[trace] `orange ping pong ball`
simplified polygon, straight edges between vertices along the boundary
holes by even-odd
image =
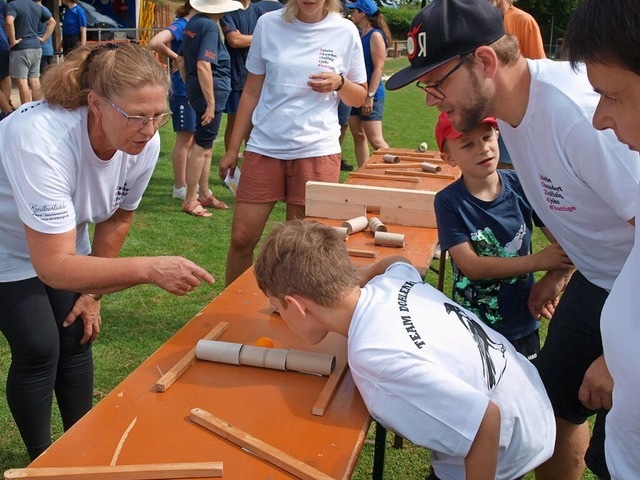
[[[264,347],[269,348],[273,348],[274,344],[273,340],[269,337],[264,336],[258,338],[255,343],[256,346]]]

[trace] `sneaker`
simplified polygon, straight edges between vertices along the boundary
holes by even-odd
[[[353,171],[353,166],[345,161],[341,159],[341,163],[340,168],[341,171]]]
[[[187,187],[186,186],[179,188],[177,188],[174,184],[173,188],[173,192],[172,197],[178,199],[184,200],[186,196],[187,191]]]

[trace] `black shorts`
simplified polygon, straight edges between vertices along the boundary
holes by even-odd
[[[513,340],[510,341],[517,351],[527,358],[530,361],[534,361],[537,357],[540,352],[540,341],[539,330],[536,330],[525,336],[524,337]]]
[[[598,413],[597,421],[603,423],[606,412],[597,412],[584,407],[577,396],[587,369],[603,352],[600,330],[600,313],[608,295],[607,291],[589,282],[580,272],[575,271],[560,301],[550,322],[547,337],[539,355],[533,362],[539,372],[548,394],[556,416],[574,424],[582,424],[591,416]],[[594,429],[586,459],[588,467],[601,477],[606,478],[606,464],[604,454],[604,428]]]
[[[9,72],[10,52],[8,51],[0,51],[0,80],[1,80],[9,76]]]

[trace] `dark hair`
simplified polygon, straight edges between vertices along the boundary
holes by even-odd
[[[640,3],[636,0],[583,0],[570,19],[564,39],[562,55],[571,62],[573,69],[580,62],[593,62],[618,65],[628,69],[636,74],[640,74]]]
[[[185,17],[191,12],[192,8],[190,4],[190,0],[185,0],[183,5],[182,5],[177,8],[176,7],[175,13],[177,18],[183,18]]]
[[[382,31],[387,48],[392,43],[391,33],[385,18],[383,14],[379,10],[372,16],[366,16],[370,21],[372,26]]]
[[[127,90],[138,89],[148,86],[161,86],[168,90],[169,80],[162,66],[149,51],[134,43],[105,43],[95,47],[79,46],[62,63],[49,67],[43,75],[42,86],[43,96],[50,104],[69,109],[74,109],[87,104],[87,96],[90,91],[95,91],[100,97],[113,98]]]

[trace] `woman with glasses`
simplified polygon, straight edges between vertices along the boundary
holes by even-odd
[[[213,283],[210,273],[183,257],[147,257],[117,258],[158,158],[160,147],[158,128],[171,118],[166,105],[168,80],[161,66],[148,51],[134,44],[104,45],[95,48],[79,47],[61,64],[50,67],[43,77],[44,101],[25,104],[0,124],[0,312],[0,329],[8,341],[12,356],[6,387],[8,404],[32,460],[51,444],[50,426],[53,394],[55,392],[65,431],[92,407],[93,369],[91,345],[100,331],[100,296],[140,284],[154,284],[171,293],[182,296],[203,282]],[[88,227],[96,225],[90,242]]]

